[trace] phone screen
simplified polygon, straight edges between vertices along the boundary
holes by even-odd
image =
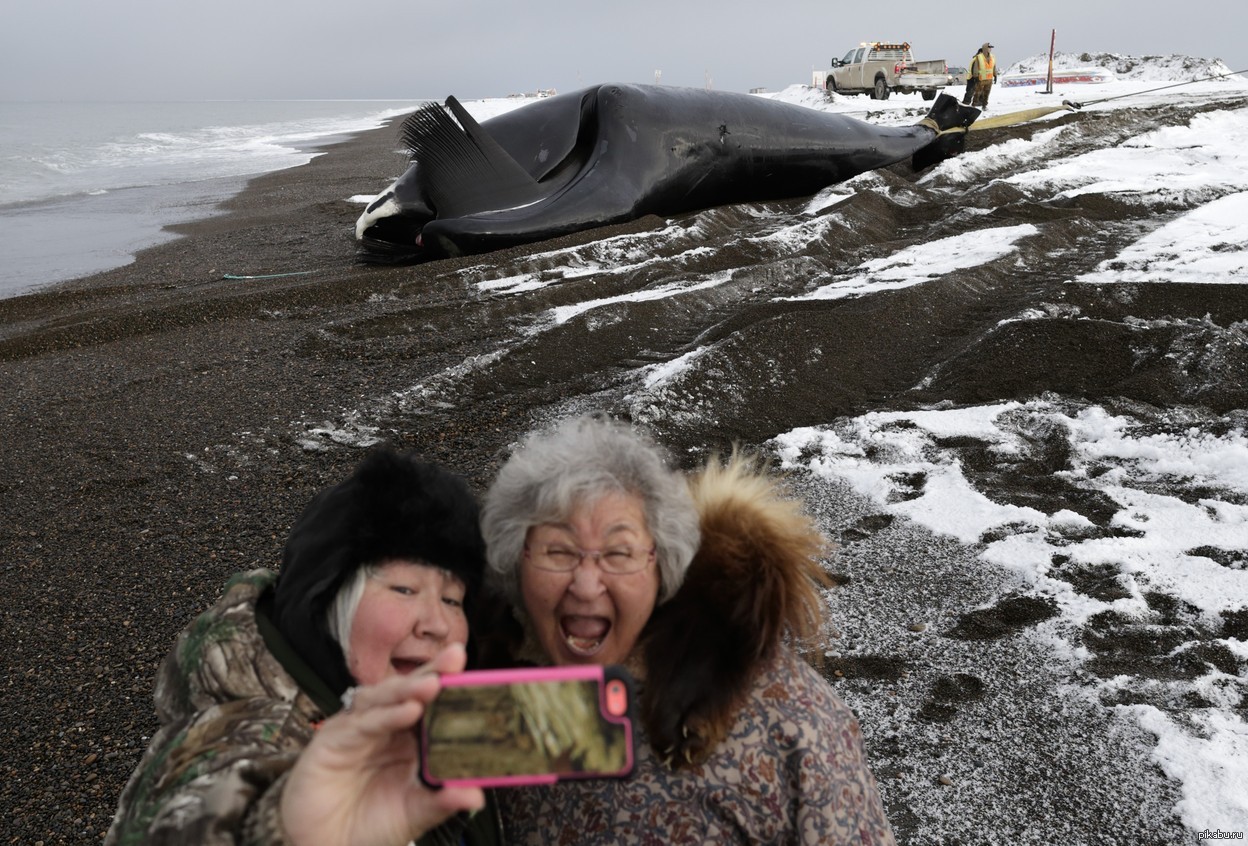
[[[627,776],[633,763],[632,689],[622,669],[593,666],[479,672],[443,677],[443,687],[422,720],[422,778],[432,785],[459,784],[497,786],[548,783],[564,778]]]

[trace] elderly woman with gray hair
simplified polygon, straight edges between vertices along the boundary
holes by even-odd
[[[824,542],[810,520],[749,462],[735,455],[726,465],[715,461],[689,479],[672,468],[655,442],[622,424],[589,415],[530,436],[502,467],[484,502],[481,525],[487,546],[487,583],[508,601],[520,630],[502,650],[513,664],[625,664],[640,682],[639,748],[634,774],[625,780],[577,781],[498,792],[507,842],[515,844],[893,843],[893,836],[865,756],[856,719],[823,678],[794,651],[793,643],[816,636],[824,618],[820,588],[829,582],[817,560]]]

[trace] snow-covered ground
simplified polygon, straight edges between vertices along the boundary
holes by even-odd
[[[1248,610],[1248,449],[1243,414],[1226,418],[1227,429],[1217,434],[1196,427],[1158,433],[1095,405],[1073,409],[1041,398],[1033,402],[917,412],[875,413],[784,433],[773,441],[786,466],[801,467],[820,477],[842,479],[881,509],[981,549],[979,556],[1011,572],[1013,587],[1055,599],[1060,614],[1035,632],[1074,665],[1089,655],[1079,642],[1065,635],[1107,609],[1146,622],[1151,612],[1145,595],[1158,589],[1182,601],[1199,623],[1218,633],[1229,616]],[[1174,281],[1248,284],[1248,110],[1211,108],[1184,126],[1169,127],[1001,179],[1024,190],[1071,198],[1086,192],[1133,196],[1200,198],[1192,210],[1145,234],[1075,282],[1163,285]],[[1213,639],[1240,660],[1237,673],[1211,665],[1197,679],[1175,683],[1174,697],[1195,692],[1210,705],[1180,718],[1147,704],[1122,705],[1120,709],[1156,736],[1155,761],[1182,785],[1181,818],[1194,833],[1210,829],[1248,831],[1248,688],[1244,669],[1248,648],[1242,625],[1235,635]],[[1072,455],[1070,482],[1106,495],[1120,508],[1113,521],[1130,532],[1123,538],[1086,537],[1088,520],[1068,510],[1049,514],[992,501],[967,478],[957,454],[939,445],[952,439],[974,438],[1000,454],[1018,455],[1028,449],[1017,428],[1060,432]],[[1073,56],[1064,65],[1106,67],[1117,76],[1114,84],[1061,86],[1052,94],[997,87],[990,98],[991,116],[1072,99],[1088,110],[1145,107],[1177,98],[1216,98],[1246,86],[1241,76],[1180,86],[1176,82],[1230,71],[1181,57],[1151,61],[1112,56]],[[1036,234],[1030,224],[982,230],[925,244],[863,264],[803,297],[863,296],[900,285],[914,285],[1008,253],[1018,239]],[[976,151],[940,165],[957,180],[974,181],[990,160],[1031,159],[1062,143],[1062,128]],[[1122,596],[1097,601],[1051,575],[1059,556],[1062,562],[1107,568]],[[928,481],[920,497],[899,498],[899,480],[918,474]],[[1100,683],[1115,692],[1140,681],[1123,675]],[[778,98],[818,103],[810,93],[794,89]],[[1043,69],[1042,61],[1021,62],[1011,73]],[[1248,325],[1239,325],[1236,343],[1248,343]],[[852,181],[827,192],[837,196],[853,190]],[[1007,536],[981,543],[1008,526]],[[883,110],[904,97],[869,107]],[[1177,643],[1172,650],[1179,654],[1193,644]]]
[[[1034,633],[1076,666],[1088,651],[1065,634],[1108,609],[1146,622],[1151,612],[1145,595],[1158,589],[1182,601],[1199,623],[1218,633],[1229,616],[1248,610],[1248,447],[1242,414],[1224,419],[1228,428],[1217,434],[1196,427],[1158,433],[1098,406],[1074,408],[1039,398],[1035,402],[916,412],[885,412],[789,431],[773,441],[786,465],[844,481],[883,510],[981,549],[980,557],[1011,572],[1013,587],[1055,599],[1060,614]],[[1174,281],[1248,284],[1248,110],[1211,109],[1191,121],[1001,178],[1023,190],[1070,198],[1089,191],[1124,196],[1200,198],[1193,209],[1146,234],[1074,282],[1164,285]],[[1181,818],[1191,830],[1248,830],[1248,687],[1245,683],[1248,643],[1241,624],[1235,635],[1213,639],[1240,660],[1237,673],[1211,665],[1197,679],[1175,683],[1175,697],[1196,692],[1209,706],[1179,718],[1147,703],[1119,707],[1157,737],[1154,758],[1170,777],[1182,783]],[[978,439],[1000,454],[1019,455],[1028,448],[1018,429],[1060,432],[1071,453],[1070,482],[1108,496],[1120,508],[1113,522],[1129,531],[1125,537],[1085,537],[1091,524],[1072,511],[1044,512],[993,502],[968,479],[956,454],[939,445],[952,439]],[[992,116],[1065,99],[1081,102],[1084,109],[1139,108],[1177,98],[1210,98],[1245,87],[1240,77],[1153,90],[1197,76],[1230,72],[1178,57],[1156,62],[1099,56],[1091,64],[1112,69],[1119,81],[1103,85],[1067,85],[1050,94],[996,87],[990,102]],[[1030,224],[982,230],[925,244],[865,263],[803,297],[859,296],[952,273],[1010,252],[1016,240],[1036,234]],[[1062,128],[1032,138],[979,150],[940,165],[957,180],[974,181],[988,160],[1031,159],[1062,143]],[[1094,600],[1051,574],[1059,555],[1062,562],[1105,568],[1122,591],[1115,599]],[[898,498],[899,482],[918,473],[928,480],[921,496]],[[1110,692],[1140,681],[1123,675],[1100,682]],[[797,89],[777,96],[811,104],[819,99]],[[852,181],[827,192],[839,197],[853,190]],[[1237,343],[1248,343],[1248,325],[1239,325]],[[1011,71],[1037,70],[1041,63],[1033,61]],[[982,543],[1007,526],[1010,534]],[[1177,643],[1172,650],[1179,654],[1193,644]],[[896,97],[871,111],[896,104]]]

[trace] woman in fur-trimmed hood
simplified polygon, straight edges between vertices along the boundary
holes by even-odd
[[[874,779],[867,765],[857,719],[790,644],[817,636],[823,621],[822,537],[796,504],[781,497],[773,482],[741,456],[711,464],[688,480],[670,467],[663,451],[643,434],[602,417],[588,415],[531,436],[503,466],[484,503],[481,522],[487,546],[487,583],[512,609],[519,626],[506,634],[495,624],[485,660],[495,663],[625,664],[638,680],[641,724],[635,773],[625,780],[565,781],[552,787],[499,791],[505,840],[513,844],[894,843]]]

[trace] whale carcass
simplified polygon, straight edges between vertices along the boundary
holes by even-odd
[[[652,215],[668,216],[726,204],[767,201],[811,195],[830,184],[913,157],[917,168],[962,150],[966,130],[980,112],[942,94],[925,117],[913,125],[889,127],[753,95],[664,86],[605,84],[541,100],[478,124],[455,98],[421,107],[404,122],[401,135],[413,158],[406,172],[366,207],[356,224],[356,237],[368,252],[401,260],[475,254]]]

